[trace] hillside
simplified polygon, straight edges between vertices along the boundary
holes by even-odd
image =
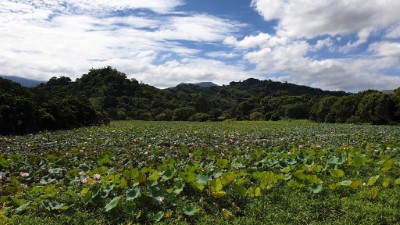
[[[138,120],[187,121],[220,121],[228,119],[239,120],[269,120],[292,119],[309,119],[319,122],[340,122],[386,124],[392,124],[400,121],[400,91],[395,90],[393,94],[385,94],[381,92],[372,90],[362,92],[355,94],[333,91],[327,91],[316,88],[268,80],[260,80],[252,78],[239,82],[232,82],[228,85],[204,87],[194,84],[181,84],[173,88],[161,89],[130,79],[123,73],[111,67],[92,69],[73,82],[69,77],[53,77],[49,81],[34,88],[10,88],[12,82],[3,82],[0,94],[6,99],[12,97],[18,102],[20,98],[15,89],[21,90],[31,106],[18,109],[21,113],[33,107],[36,113],[31,119],[27,111],[23,119],[31,128],[24,128],[23,133],[42,129],[41,121],[51,121],[52,126],[47,128],[55,129],[73,127],[84,125],[96,120],[93,116],[87,115],[83,119],[78,119],[85,101],[90,103],[90,111],[94,109],[97,113],[97,117],[108,117],[115,120],[133,119]],[[10,108],[17,107],[17,103],[2,103],[0,124],[3,128],[3,133],[7,133],[7,127],[13,127],[12,123],[19,124],[21,119]],[[73,100],[65,104],[67,99]],[[68,108],[61,105],[67,104]]]

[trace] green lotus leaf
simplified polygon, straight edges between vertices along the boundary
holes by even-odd
[[[64,170],[60,168],[51,168],[53,169],[49,169],[48,171],[50,174],[57,175],[61,175],[62,174]]]
[[[205,186],[204,185],[199,183],[195,181],[193,182],[191,182],[190,185],[196,190],[200,191],[200,192],[204,190]]]
[[[31,203],[31,201],[28,202],[20,206],[16,209],[14,210],[18,213],[21,212],[27,209]]]
[[[64,204],[61,204],[57,202],[52,202],[46,199],[42,201],[42,204],[45,209],[49,211],[54,210],[65,210],[69,208],[68,206],[64,206]]]
[[[205,185],[209,184],[208,183],[212,178],[210,176],[206,175],[202,175],[198,174],[197,176],[196,174],[196,181],[201,184]]]
[[[309,190],[313,193],[315,194],[320,193],[323,189],[323,188],[322,184],[319,184],[316,183],[312,184],[310,187],[309,185]]]
[[[288,158],[287,160],[286,158],[286,163],[289,165],[293,165],[297,163],[297,161],[296,160],[292,158]]]
[[[137,198],[141,195],[140,189],[139,187],[135,187],[137,188],[130,189],[126,191],[126,200],[128,201],[132,201]]]
[[[351,163],[351,165],[358,167],[360,167],[364,165],[368,160],[365,155],[357,155],[353,157]]]
[[[215,192],[211,192],[211,195],[215,198],[220,198],[226,195],[226,192],[224,191],[219,191]]]
[[[122,160],[121,164],[125,166],[127,166],[130,161],[130,159],[129,158],[125,158],[127,159]]]
[[[213,192],[217,192],[222,191],[223,187],[223,185],[220,178],[219,178],[212,180],[210,183],[211,191]]]
[[[105,211],[107,212],[115,208],[118,204],[121,198],[120,196],[113,198],[105,207]]]
[[[232,163],[231,166],[236,169],[244,168],[245,166],[241,163],[240,163],[234,162],[236,163]]]
[[[370,177],[367,183],[368,186],[371,186],[375,184],[376,182],[380,177],[380,175],[378,175]]]
[[[235,184],[232,189],[233,189],[233,191],[241,196],[246,196],[247,192],[247,190],[244,186]]]
[[[340,159],[336,156],[333,156],[330,158],[329,159],[327,162],[327,164],[338,164],[339,160]]]
[[[162,211],[159,211],[159,212],[153,215],[153,217],[152,217],[155,222],[159,222],[164,216],[166,214]]]
[[[390,159],[386,161],[383,165],[381,170],[384,172],[388,172],[392,167],[394,163],[394,160],[392,159]]]
[[[182,192],[185,186],[185,183],[182,181],[178,181],[175,183],[174,190],[173,192],[178,195],[179,194]]]
[[[373,187],[371,190],[371,198],[374,199],[377,197],[379,189],[377,188],[379,187]]]
[[[174,176],[176,172],[176,170],[174,169],[169,168],[163,172],[162,175],[162,179],[166,181],[172,179]]]
[[[158,171],[152,171],[151,175],[147,178],[149,179],[147,180],[154,181],[158,180],[160,176],[159,175]]]
[[[228,160],[226,159],[217,159],[217,166],[220,168],[225,168],[228,164]]]
[[[164,199],[166,195],[166,194],[163,190],[156,186],[153,186],[149,188],[149,196],[156,200],[157,202],[161,203]]]
[[[89,166],[85,163],[79,165],[79,169],[86,173],[86,172],[90,171],[90,166]]]
[[[302,153],[298,155],[297,158],[299,161],[303,162],[307,161],[307,160],[309,156],[303,153]]]
[[[257,197],[261,195],[261,188],[259,187],[249,187],[251,188],[247,189],[247,193],[246,191],[247,196],[253,197]]]
[[[183,208],[183,213],[188,216],[194,216],[198,211],[197,207],[195,206],[197,205],[191,204],[187,205]]]
[[[390,185],[391,181],[391,178],[387,177],[389,178],[385,178],[382,184],[382,186],[386,188]]]
[[[341,181],[340,184],[342,186],[349,186],[354,182],[351,180],[343,180],[345,181]]]
[[[56,179],[48,177],[49,176],[46,176],[42,178],[39,182],[41,184],[45,185],[53,182],[57,180]]]
[[[351,188],[356,189],[360,187],[361,185],[362,187],[363,181],[361,180],[356,180],[352,182],[350,186]]]
[[[339,178],[344,176],[345,174],[343,170],[339,169],[334,169],[336,170],[331,170],[330,173],[331,176],[334,177]]]
[[[102,198],[107,198],[108,196],[114,188],[116,186],[114,185],[107,185],[102,188],[101,189],[100,194]]]
[[[233,173],[226,173],[228,174],[224,174],[221,178],[221,181],[223,185],[227,185],[233,182],[236,178],[235,174]]]

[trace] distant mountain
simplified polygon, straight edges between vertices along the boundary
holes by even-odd
[[[16,76],[0,76],[1,77],[5,79],[7,79],[20,84],[25,87],[35,87],[39,85],[41,83],[46,83],[46,81],[42,81],[30,79],[28,79]]]
[[[381,92],[385,94],[393,94],[394,92],[394,90],[382,90]]]
[[[197,85],[201,87],[207,88],[210,87],[214,87],[218,86],[218,85],[212,82],[201,82],[199,83],[195,83],[195,85]]]
[[[194,87],[192,86],[203,88],[218,87],[220,86],[212,82],[200,82],[198,83],[181,83],[174,87],[168,88],[171,89],[175,89],[179,87]]]

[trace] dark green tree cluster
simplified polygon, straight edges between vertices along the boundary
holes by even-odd
[[[239,82],[232,82],[228,85],[220,86],[202,87],[192,84],[181,84],[175,87],[166,89],[160,89],[141,83],[134,79],[128,79],[126,75],[111,67],[90,70],[75,81],[67,77],[53,77],[48,82],[31,89],[24,88],[19,85],[3,79],[1,80],[0,95],[0,128],[2,133],[22,133],[33,132],[45,129],[61,129],[93,124],[99,116],[119,120],[131,119],[140,120],[185,121],[219,121],[228,119],[237,120],[269,120],[292,119],[309,119],[319,122],[390,124],[398,123],[400,119],[400,92],[398,88],[394,94],[384,94],[380,92],[369,90],[355,94],[351,94],[339,91],[325,91],[320,89],[268,80],[260,80],[252,78]]]
[[[96,120],[96,113],[91,105],[87,100],[74,97],[59,93],[54,93],[38,88],[29,89],[21,86],[21,85],[5,79],[0,78],[0,134],[4,135],[13,134],[22,134],[35,132],[43,130],[50,130],[74,128],[91,124]]]
[[[359,123],[382,124],[394,124],[400,122],[400,92],[398,88],[393,94],[385,94],[381,92],[373,90],[368,90],[351,95],[342,97],[333,97],[331,96],[322,98],[317,104],[315,104],[311,110],[310,118],[318,122],[341,123],[347,122],[350,123]]]

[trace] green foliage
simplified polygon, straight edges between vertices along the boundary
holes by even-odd
[[[240,82],[232,82],[228,85],[208,87],[202,87],[192,84],[181,84],[175,87],[166,89],[160,89],[141,83],[134,79],[128,79],[125,74],[109,66],[98,69],[92,69],[86,74],[74,81],[67,77],[53,77],[45,84],[29,89],[3,79],[0,82],[0,134],[23,134],[46,130],[67,129],[94,124],[101,118],[110,118],[114,120],[124,120],[193,121],[254,120],[309,119],[319,122],[323,122],[387,124],[397,124],[400,120],[400,98],[397,90],[389,96],[376,91],[366,91],[355,94],[340,92],[324,91],[320,89],[268,80],[259,80],[251,78]]]
[[[114,197],[105,207],[105,211],[107,212],[115,208],[115,206],[116,208],[118,204],[121,198],[122,197]]]
[[[258,121],[263,120],[263,114],[260,112],[252,112],[250,115],[250,120],[254,121]]]
[[[358,106],[356,115],[360,118],[361,122],[367,123],[378,124],[389,124],[394,118],[394,104],[389,96],[382,93],[376,92],[378,93],[370,93],[363,96]]]
[[[208,114],[204,113],[196,113],[190,117],[189,120],[190,121],[204,122],[209,120],[210,116]]]
[[[30,89],[22,87],[12,82],[0,78],[0,134],[22,134],[35,132],[47,129],[48,130],[63,129],[72,128],[89,125],[96,120],[96,113],[87,100],[74,97],[59,91],[54,93],[38,89]],[[52,78],[49,85],[68,85],[56,79]],[[60,80],[69,80],[66,77]]]
[[[399,173],[398,141],[399,131],[395,126],[380,126],[337,124],[318,124],[305,121],[196,123],[121,121],[112,123],[111,127],[92,127],[59,132],[44,132],[33,135],[0,137],[0,187],[2,191],[0,219],[2,223],[30,224],[33,217],[36,224],[58,224],[62,223],[85,224],[84,218],[96,225],[94,218],[99,218],[99,222],[116,224],[135,223],[144,224],[149,223],[184,224],[203,223],[212,220],[216,223],[252,223],[260,220],[283,223],[297,222],[302,223],[322,223],[326,220],[353,224],[360,221],[360,215],[365,215],[370,223],[379,223],[383,217],[389,225],[398,221]],[[369,212],[380,211],[380,217]],[[351,213],[346,208],[359,210]],[[290,215],[290,220],[282,215]]]
[[[177,121],[187,121],[194,113],[195,115],[195,109],[192,107],[180,107],[182,108],[178,108],[175,110],[174,111],[172,120]]]

